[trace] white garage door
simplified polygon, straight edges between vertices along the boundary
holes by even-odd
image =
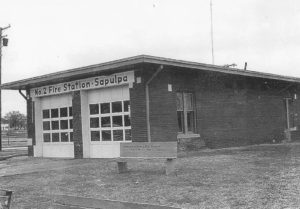
[[[65,94],[66,95],[43,97],[40,102],[42,114],[41,113],[42,121],[42,140],[41,138],[42,146],[42,157],[67,157],[74,158],[73,133],[73,127],[72,104],[72,98],[70,94]]]
[[[130,112],[129,90],[128,86],[120,86],[118,87],[108,88],[97,90],[93,90],[88,92],[88,101],[89,115],[88,119],[89,127],[89,132],[88,136],[90,143],[90,157],[99,158],[104,158],[119,157],[120,153],[119,146],[120,142],[131,142],[131,135]]]

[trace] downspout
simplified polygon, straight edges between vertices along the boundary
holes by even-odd
[[[23,93],[20,88],[19,91],[19,92],[22,97],[27,101],[28,101],[28,99]]]
[[[156,71],[146,83],[145,86],[146,102],[146,111],[147,133],[148,142],[151,142],[150,124],[150,114],[149,99],[150,101],[149,96],[149,85],[152,80],[163,70],[163,65],[160,65],[158,69]]]
[[[28,96],[28,97],[25,95],[24,94],[21,90],[20,88],[19,90],[19,94],[26,100],[27,114],[27,138],[29,138],[29,130],[33,130],[29,128],[29,122],[33,123],[34,119],[33,110],[32,108],[31,115],[31,121],[28,120],[28,101],[30,100],[29,91],[26,90],[26,92]],[[36,134],[32,133],[34,135],[30,135],[31,139],[31,145],[28,145],[28,156],[34,156],[34,152],[33,148],[35,144],[35,135]],[[30,153],[29,151],[29,147],[32,151]],[[31,108],[33,107],[32,105]]]

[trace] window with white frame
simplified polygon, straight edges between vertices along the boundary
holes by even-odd
[[[181,92],[177,92],[177,109],[178,129],[178,133],[186,134],[195,132],[195,108],[194,97],[193,93]]]
[[[130,112],[130,102],[127,100],[123,101],[118,101],[89,104],[90,120],[90,133],[91,141],[131,141],[131,135]]]
[[[45,143],[58,142],[72,142],[73,140],[73,124],[72,107],[62,107],[60,108],[44,109],[42,110],[43,132],[43,140]]]

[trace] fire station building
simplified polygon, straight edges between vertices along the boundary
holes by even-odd
[[[32,143],[29,147],[30,154],[37,157],[92,158],[114,158],[120,156],[120,144],[136,142],[177,142],[179,150],[195,150],[203,147],[214,148],[276,142],[298,140],[300,123],[299,116],[300,106],[298,98],[300,79],[296,78],[233,68],[150,56],[141,55],[124,59],[59,72],[18,81],[2,84],[1,89],[18,90],[27,101],[28,137],[32,139]],[[21,91],[26,90],[26,95]]]

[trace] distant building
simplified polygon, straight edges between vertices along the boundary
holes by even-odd
[[[1,85],[1,89],[26,90],[27,109],[28,135],[32,140],[33,146],[29,149],[35,157],[110,158],[120,157],[120,144],[135,142],[178,142],[179,149],[196,149],[202,146],[214,148],[278,142],[284,140],[299,140],[300,110],[299,96],[300,86],[300,78],[291,77],[193,62],[142,55],[105,63],[68,70],[13,82]]]

